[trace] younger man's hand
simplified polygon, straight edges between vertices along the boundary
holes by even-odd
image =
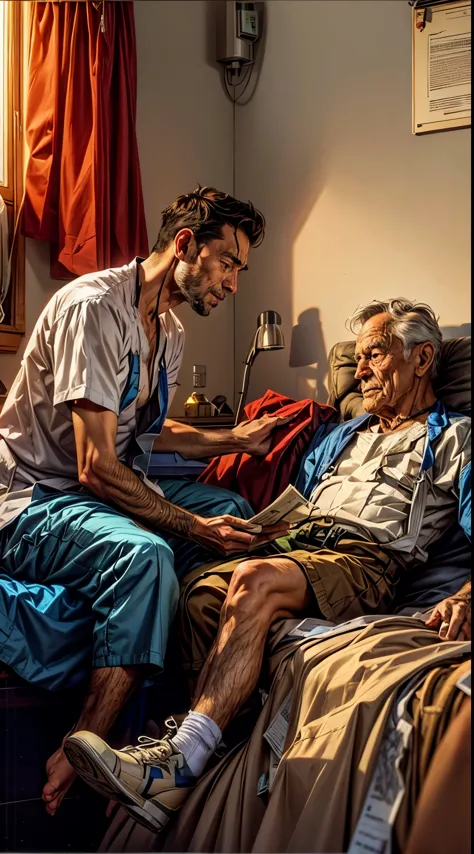
[[[295,415],[288,415],[284,417],[265,415],[256,420],[240,422],[237,426],[233,428],[233,434],[240,440],[242,452],[258,456],[266,456],[271,447],[274,431],[280,427],[284,426],[294,419]]]

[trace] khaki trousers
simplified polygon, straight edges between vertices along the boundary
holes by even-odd
[[[347,851],[375,768],[390,711],[398,691],[414,677],[426,677],[412,701],[411,711],[414,718],[413,740],[405,776],[406,791],[394,828],[394,854],[403,852],[416,800],[437,744],[465,700],[455,683],[462,673],[470,667],[470,643],[440,642],[437,634],[415,618],[392,616],[353,632],[326,639],[296,641],[289,647],[272,649],[289,625],[269,637],[267,664],[271,681],[269,694],[249,739],[237,746],[205,774],[178,815],[163,834],[157,836],[133,822],[121,808],[111,825],[100,850],[119,852],[159,851],[228,852],[311,852],[317,854]],[[263,735],[289,691],[294,691],[285,748],[270,797],[258,794],[259,779],[269,770],[270,748]]]

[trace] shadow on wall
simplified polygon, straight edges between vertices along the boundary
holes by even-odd
[[[424,140],[410,136],[410,16],[400,3],[320,2],[267,2],[267,42],[260,83],[253,100],[242,111],[237,107],[237,196],[251,199],[265,214],[268,226],[263,246],[251,255],[251,269],[236,298],[235,376],[240,377],[248,340],[258,312],[271,308],[281,313],[287,348],[256,361],[250,382],[249,401],[262,395],[270,383],[278,391],[296,399],[305,381],[309,386],[322,369],[308,358],[299,360],[300,338],[309,336],[295,319],[317,302],[328,348],[348,336],[341,331],[345,320],[359,302],[376,298],[381,281],[389,281],[390,291],[419,267],[428,294],[432,271],[436,280],[436,268],[425,267],[424,251],[413,237],[415,224],[427,216],[434,198],[431,170],[444,150],[448,164],[442,178],[446,194],[452,182],[462,211],[465,195],[462,182],[465,152],[462,133],[430,135]],[[458,253],[465,252],[464,233],[455,220],[441,249],[443,263],[449,269]],[[381,122],[376,106],[382,90],[396,119],[389,124]],[[407,253],[399,253],[400,231],[407,241]],[[460,259],[457,287],[461,291],[463,263]],[[323,402],[324,386],[317,388],[317,398]],[[459,153],[459,164],[447,151]],[[453,334],[467,334],[464,325]],[[459,233],[459,242],[450,242]]]
[[[258,398],[269,385],[269,370],[279,381],[272,386],[275,390],[294,399],[311,398],[326,403],[327,395],[324,384],[327,362],[321,324],[320,310],[316,308],[305,309],[298,317],[296,325],[291,324],[294,307],[293,281],[294,277],[292,247],[296,238],[324,188],[326,152],[322,141],[314,141],[308,134],[309,141],[302,138],[298,143],[298,152],[286,169],[278,173],[278,178],[267,187],[262,201],[254,196],[251,185],[241,180],[237,195],[245,199],[249,198],[263,210],[267,220],[264,250],[258,249],[251,257],[251,283],[255,287],[248,290],[246,280],[236,301],[236,330],[245,329],[245,334],[236,337],[236,377],[240,374],[248,345],[247,331],[250,318],[249,301],[255,321],[260,311],[271,309],[281,314],[286,345],[285,349],[271,354],[271,369],[267,359],[258,360],[253,367],[248,400]],[[281,138],[268,144],[268,161],[270,168],[279,161],[279,147],[286,144]],[[248,144],[241,135],[238,145],[251,161],[253,153],[247,149]],[[238,173],[242,174],[243,157],[238,157]],[[284,137],[287,132],[286,124],[275,137]],[[293,100],[298,100],[300,93],[296,93]]]
[[[269,386],[270,376],[277,378],[270,383],[275,390],[294,399],[312,398],[324,403],[328,397],[324,384],[327,362],[322,335],[319,309],[294,305],[294,290],[293,245],[325,187],[327,172],[327,160],[331,152],[329,129],[317,122],[315,131],[295,134],[298,117],[314,114],[314,94],[311,86],[290,86],[284,63],[275,63],[274,58],[267,66],[267,75],[271,69],[272,85],[280,94],[278,98],[263,97],[258,85],[255,99],[245,108],[246,121],[240,121],[241,111],[236,111],[237,197],[250,200],[266,214],[267,226],[263,248],[252,253],[250,281],[243,283],[236,301],[236,330],[235,355],[236,376],[240,377],[247,346],[247,331],[260,311],[273,309],[281,315],[286,348],[258,361],[253,366],[248,399],[257,399]],[[275,25],[275,8],[281,4],[267,4],[262,24],[262,43],[259,47],[260,59],[265,52],[266,40],[271,24]],[[301,22],[288,15],[288,43],[299,43]],[[316,80],[324,77],[325,67],[311,47],[311,60]],[[264,119],[266,126],[278,129],[275,133],[261,134],[261,124]],[[261,177],[262,163],[271,178]],[[295,327],[293,318],[302,309]],[[298,4],[302,8],[313,4]],[[326,98],[324,88],[321,97]],[[313,291],[317,293],[317,281]]]
[[[471,337],[471,323],[464,323],[458,326],[446,326],[440,327],[443,339],[457,338],[464,337]]]
[[[316,400],[326,400],[328,392],[324,382],[328,371],[328,362],[319,308],[309,308],[301,313],[298,318],[297,324],[293,326],[290,345],[289,368],[296,368],[298,398],[310,398]]]

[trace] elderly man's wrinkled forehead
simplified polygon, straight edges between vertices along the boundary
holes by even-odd
[[[366,321],[360,330],[356,340],[356,354],[378,347],[387,352],[392,349],[398,350],[403,348],[402,342],[392,333],[393,316],[387,312],[384,312],[373,316]]]

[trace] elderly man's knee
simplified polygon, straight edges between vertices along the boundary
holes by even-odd
[[[233,574],[227,597],[227,604],[254,612],[268,605],[268,598],[274,589],[274,571],[269,561],[256,558],[239,563]]]
[[[233,574],[226,605],[228,612],[238,609],[242,615],[253,616],[260,616],[262,621],[269,624],[277,617],[299,613],[311,604],[311,596],[305,575],[297,564],[283,556],[275,556],[275,558],[246,560],[239,564]]]

